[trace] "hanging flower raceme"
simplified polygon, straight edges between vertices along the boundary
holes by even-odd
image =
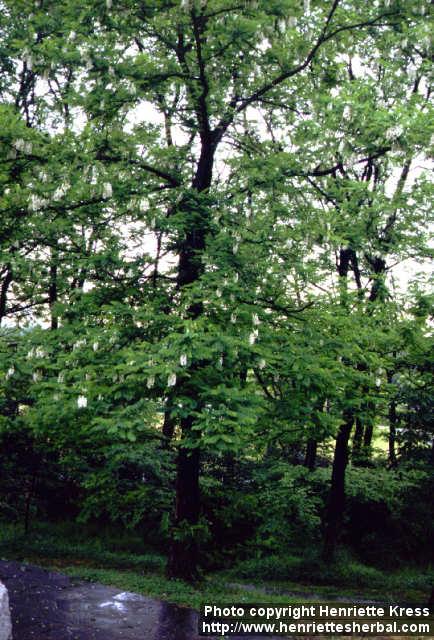
[[[12,365],[8,370],[6,373],[6,379],[10,378],[11,377],[15,374],[15,367]]]
[[[386,139],[389,140],[393,140],[398,138],[402,135],[403,131],[403,130],[402,126],[398,125],[396,125],[386,130],[385,135]]]
[[[148,389],[150,389],[154,387],[155,381],[155,376],[151,375],[149,376],[148,376],[146,385]]]
[[[185,354],[181,354],[180,359],[180,365],[182,366],[186,366],[187,364],[187,355]]]
[[[177,378],[175,373],[172,373],[168,375],[167,386],[170,387],[175,386]]]
[[[103,198],[111,198],[113,193],[113,191],[111,183],[107,182],[103,184]]]
[[[47,201],[36,194],[31,194],[28,208],[30,212],[31,211],[35,212],[39,210],[44,207],[47,203]]]
[[[252,331],[249,336],[249,343],[250,345],[254,345],[258,337],[258,329],[257,331],[256,329]]]
[[[63,182],[54,192],[52,198],[53,196],[53,200],[59,200],[65,196],[70,186],[67,182]]]
[[[78,408],[86,408],[88,403],[87,398],[87,397],[83,395],[79,395],[77,399],[77,404]]]

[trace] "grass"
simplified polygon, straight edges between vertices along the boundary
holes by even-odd
[[[38,523],[27,537],[14,525],[0,523],[0,556],[42,566],[65,573],[75,578],[94,581],[197,609],[204,602],[222,603],[255,602],[286,603],[312,600],[312,594],[325,600],[338,596],[354,601],[358,599],[371,599],[383,602],[390,601],[424,603],[431,587],[432,573],[408,569],[395,573],[386,573],[359,563],[345,556],[333,565],[326,566],[313,557],[277,556],[240,562],[229,571],[213,573],[194,586],[178,580],[169,580],[164,576],[165,557],[154,550],[145,548],[139,537],[132,534],[113,535],[113,532],[90,532],[74,524],[60,525]]]

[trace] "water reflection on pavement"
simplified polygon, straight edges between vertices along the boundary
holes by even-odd
[[[0,561],[0,578],[8,588],[13,627],[13,640],[199,640],[197,611],[147,597],[98,584],[76,581],[66,576],[33,566],[11,561]],[[248,637],[238,635],[239,639]]]

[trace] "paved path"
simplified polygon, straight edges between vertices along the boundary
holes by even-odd
[[[0,561],[0,578],[5,584],[9,591],[13,628],[13,640],[199,640],[197,629],[198,614],[193,610],[103,585],[74,580],[64,575],[33,566],[11,561]],[[254,636],[248,636],[250,640],[254,640]],[[238,636],[239,640],[247,636]]]

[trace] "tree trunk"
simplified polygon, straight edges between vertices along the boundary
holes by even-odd
[[[176,506],[167,569],[168,576],[194,582],[198,575],[198,551],[194,527],[198,522],[200,510],[199,501],[199,473],[200,461],[199,446],[193,449],[184,447],[183,442],[186,437],[191,437],[194,420],[193,416],[188,416],[181,421],[181,441],[178,454],[176,489]],[[198,195],[197,200],[192,203],[191,198],[195,198],[194,194],[189,193],[188,199],[180,204],[186,215],[187,227],[185,238],[180,248],[177,285],[179,291],[199,279],[203,270],[201,255],[205,247],[205,240],[209,225],[210,212],[200,195],[211,187],[214,155],[216,146],[211,138],[203,134],[201,151],[192,187]],[[181,383],[174,389],[184,395],[195,395],[195,389],[191,385],[192,376],[188,382]],[[188,308],[188,315],[195,319],[203,313],[203,304],[199,301]],[[185,526],[190,528],[190,533],[185,534]],[[189,368],[192,374],[197,365]],[[200,438],[200,434],[195,434],[195,438]]]
[[[354,464],[360,464],[364,429],[363,428],[363,423],[358,416],[355,420],[355,430],[353,440],[352,453],[352,457]]]
[[[174,434],[175,425],[175,421],[172,417],[169,409],[166,409],[164,416],[164,420],[162,429],[162,433],[164,437],[164,444],[167,445],[171,442]]]
[[[181,447],[178,452],[176,490],[176,503],[174,525],[174,534],[171,541],[167,570],[168,577],[194,581],[198,576],[197,566],[198,562],[198,548],[196,538],[196,532],[192,529],[198,522],[200,510],[199,477],[200,458],[198,449],[187,449]]]
[[[315,467],[317,451],[317,442],[314,438],[309,438],[307,442],[306,449],[306,453],[305,457],[304,466],[308,468],[311,471],[313,471]]]
[[[342,522],[345,503],[345,473],[348,462],[348,444],[354,419],[353,413],[349,411],[344,414],[345,421],[341,426],[337,435],[334,456],[330,491],[324,521],[324,535],[323,558],[328,561],[333,560],[340,533]]]
[[[2,321],[6,314],[7,302],[7,296],[8,290],[13,278],[13,273],[10,265],[7,265],[6,271],[4,279],[0,289],[0,326]]]
[[[373,425],[372,420],[369,419],[364,430],[363,444],[362,457],[362,461],[365,465],[369,464],[371,458],[372,450]]]

